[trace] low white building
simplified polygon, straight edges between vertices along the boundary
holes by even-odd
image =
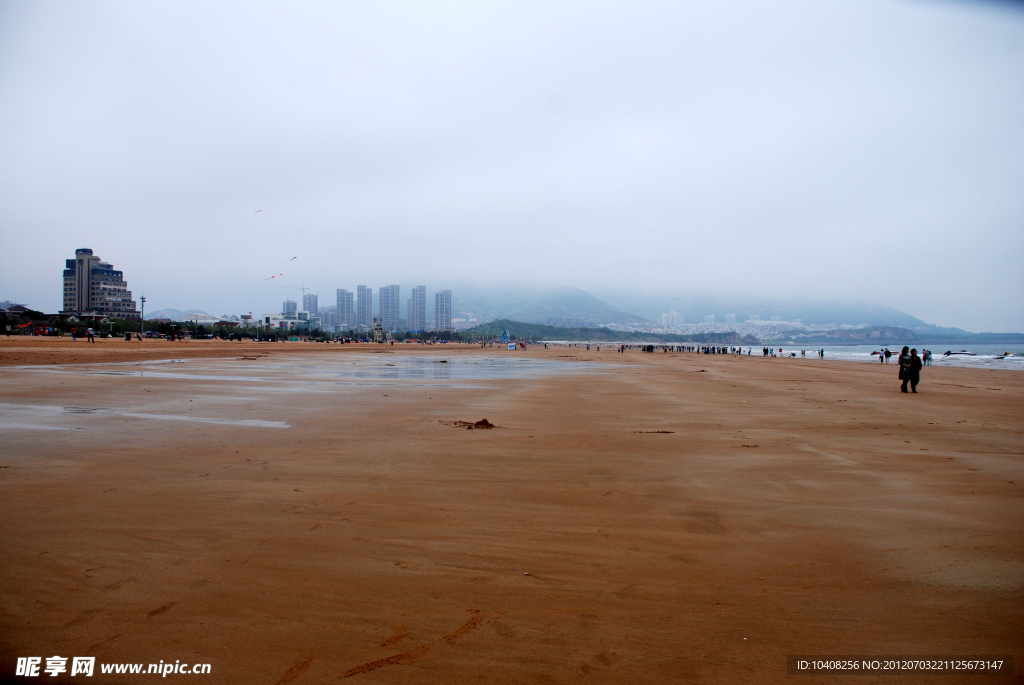
[[[317,330],[321,328],[321,319],[319,315],[315,315],[305,310],[300,310],[293,313],[275,314],[265,314],[262,318],[261,322],[263,326],[273,329],[294,330]]]

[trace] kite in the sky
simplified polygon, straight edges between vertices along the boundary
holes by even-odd
[[[284,275],[283,273],[280,273],[267,278],[263,279],[265,280],[270,280]],[[286,262],[287,263],[291,263],[289,262],[299,259],[297,258],[299,257],[295,256]]]
[[[264,210],[260,209],[253,213],[255,214],[259,213],[263,211]]]

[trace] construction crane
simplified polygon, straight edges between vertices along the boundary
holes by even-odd
[[[306,291],[313,289],[305,286],[277,286],[281,288],[292,289],[301,289],[304,298]]]

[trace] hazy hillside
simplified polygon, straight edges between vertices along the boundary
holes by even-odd
[[[909,314],[886,305],[867,302],[859,303],[754,297],[735,297],[669,293],[648,295],[616,291],[593,290],[592,294],[603,299],[615,308],[636,313],[657,322],[661,314],[673,311],[683,315],[686,323],[701,323],[706,315],[714,315],[717,322],[725,322],[727,315],[735,315],[737,323],[757,316],[764,321],[776,316],[785,321],[801,320],[805,324],[843,323],[856,325],[895,326],[911,329],[932,328],[929,324]]]
[[[145,317],[146,320],[155,319],[168,319],[175,320],[179,319],[187,314],[197,314],[208,317],[211,316],[205,311],[196,309],[184,310],[180,310],[173,308],[165,308],[152,312],[146,312]]]
[[[524,289],[460,289],[453,292],[453,315],[474,317],[479,320],[510,319],[521,322],[537,323],[560,326],[596,326],[613,323],[637,323],[643,321],[639,317],[620,311],[581,289],[568,287],[540,290]]]
[[[692,335],[681,335],[625,332],[593,327],[560,327],[502,319],[493,321],[462,332],[465,337],[498,338],[502,335],[503,329],[507,329],[512,340],[541,340],[607,342],[660,343],[703,343],[723,345],[754,345],[759,344],[757,340],[749,336],[740,336],[734,333],[711,333]]]
[[[714,315],[717,323],[723,323],[733,314],[737,323],[756,317],[766,321],[776,317],[785,321],[801,320],[805,324],[845,324],[875,326],[894,326],[917,331],[940,331],[937,328],[911,315],[884,304],[743,297],[666,293],[647,294],[614,290],[594,290],[590,292],[571,287],[544,289],[516,288],[480,288],[465,286],[453,290],[453,314],[483,321],[503,319],[560,326],[597,326],[615,323],[660,322],[661,314],[673,311],[683,315],[685,323],[702,323],[707,315]],[[942,333],[964,333],[958,329],[941,329]]]

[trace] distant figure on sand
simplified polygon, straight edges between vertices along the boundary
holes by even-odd
[[[904,346],[898,359],[899,365],[899,378],[902,382],[900,390],[904,393],[908,392],[907,386],[910,379],[910,375],[911,357],[908,346]]]
[[[890,350],[887,348],[885,348],[884,353],[885,363],[889,363],[889,360],[892,354]]]
[[[921,358],[917,356],[917,349],[911,349],[910,354],[910,362],[908,374],[910,384],[911,392],[915,393],[917,392],[916,388],[920,381],[920,374],[923,364]]]
[[[93,329],[90,326],[87,330],[87,341],[90,342],[94,343],[95,342],[95,338]]]

